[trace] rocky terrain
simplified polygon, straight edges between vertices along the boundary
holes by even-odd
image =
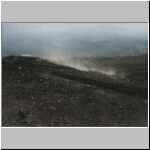
[[[123,70],[126,75],[124,78],[114,75],[115,76],[110,76],[98,71],[83,71],[67,66],[60,65],[46,60],[34,57],[12,56],[4,57],[2,60],[2,126],[36,126],[40,127],[47,126],[51,127],[76,126],[84,127],[85,126],[93,127],[126,126],[147,126],[147,111],[148,106],[147,89],[147,59],[146,55],[140,56],[134,56],[112,59],[114,58],[86,58],[85,63],[89,61],[97,67],[97,68],[107,66],[117,68],[118,74],[120,74]]]

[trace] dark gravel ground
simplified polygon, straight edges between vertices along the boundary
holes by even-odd
[[[63,66],[54,64],[38,58],[19,57],[11,56],[3,58],[2,63],[2,126],[37,126],[41,127],[46,126],[56,126],[60,127],[67,126],[88,126],[90,127],[95,126],[99,127],[120,126],[127,126],[140,127],[147,126],[147,109],[148,105],[147,94],[147,87],[140,86],[137,84],[131,84],[111,78],[107,76],[93,72],[86,72]]]

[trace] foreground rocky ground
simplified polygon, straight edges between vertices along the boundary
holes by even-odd
[[[124,80],[113,78],[99,73],[93,72],[79,71],[79,70],[52,63],[38,58],[14,56],[4,57],[2,61],[2,125],[5,126],[73,126],[137,126],[147,126],[147,109],[148,105],[147,94],[147,77],[143,76],[144,71],[139,72],[140,74],[134,72],[139,69],[128,68],[134,73],[130,78],[136,81],[132,82],[128,82]],[[132,78],[139,75],[140,80]],[[146,63],[140,68],[145,67]]]

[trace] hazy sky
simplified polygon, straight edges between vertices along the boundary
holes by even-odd
[[[55,55],[74,56],[88,56],[92,55],[93,56],[98,55],[102,56],[113,55],[119,55],[131,53],[136,50],[142,52],[147,46],[147,37],[148,33],[147,28],[147,24],[143,23],[2,23],[2,55],[20,55],[24,54],[38,56],[51,56]]]

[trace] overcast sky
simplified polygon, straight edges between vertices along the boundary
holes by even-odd
[[[38,56],[58,55],[77,56],[91,56],[96,55],[105,56],[114,54],[115,55],[128,53],[132,51],[137,50],[141,52],[147,47],[147,37],[148,33],[147,28],[147,24],[143,23],[2,23],[2,55],[20,55],[24,54]]]

